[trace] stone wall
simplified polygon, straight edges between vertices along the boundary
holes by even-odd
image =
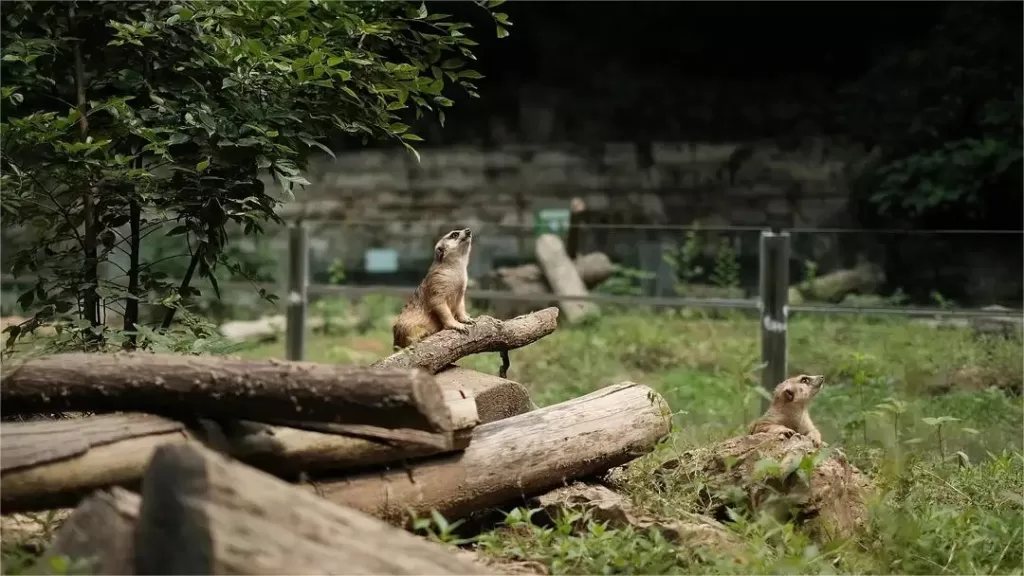
[[[535,209],[567,207],[572,196],[584,197],[588,207],[623,225],[625,234],[631,225],[681,225],[699,221],[706,226],[820,226],[843,214],[847,199],[846,176],[848,164],[860,157],[856,151],[837,149],[819,137],[786,151],[771,143],[738,144],[654,143],[647,150],[630,143],[610,143],[591,147],[509,145],[487,151],[476,146],[422,149],[420,164],[405,150],[363,150],[312,162],[306,176],[312,182],[284,212],[301,210],[322,220],[313,225],[313,257],[343,257],[348,268],[359,267],[366,247],[397,248],[402,260],[422,261],[440,232],[453,226],[469,226],[482,231],[474,250],[484,268],[493,262],[527,257],[533,248],[522,241],[533,234]],[[644,241],[663,242],[665,234],[646,234]],[[605,243],[622,244],[624,236],[606,238]],[[590,246],[610,251],[615,246]]]

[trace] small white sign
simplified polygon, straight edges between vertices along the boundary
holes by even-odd
[[[364,257],[364,267],[367,272],[374,273],[389,273],[398,271],[398,254],[397,250],[390,248],[371,248],[366,250]]]
[[[557,234],[569,228],[570,219],[570,212],[568,209],[556,208],[554,209],[544,209],[538,210],[536,214],[538,222],[545,229],[541,231],[551,232]]]

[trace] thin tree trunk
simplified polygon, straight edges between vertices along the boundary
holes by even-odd
[[[139,321],[139,300],[140,296],[139,285],[139,267],[141,240],[140,231],[141,209],[138,200],[133,198],[129,206],[130,246],[129,252],[130,262],[128,272],[128,296],[125,303],[124,330],[131,333],[125,343],[124,348],[131,350],[136,349],[137,339],[135,331]]]
[[[86,285],[83,296],[84,313],[91,326],[100,326],[100,300],[97,292],[98,280],[97,233],[95,208],[91,185],[86,185],[82,191],[84,231],[83,243],[84,249],[83,279]],[[79,115],[78,124],[83,142],[88,138],[89,126],[87,115],[87,102],[85,88],[84,62],[81,50],[81,38],[75,42],[73,49],[77,104]],[[72,29],[76,30],[75,6],[71,3],[68,14]],[[87,338],[94,341],[98,339],[98,335],[92,334]]]
[[[183,294],[185,289],[189,287],[191,280],[200,261],[203,256],[204,249],[204,245],[200,245],[193,255],[188,268],[182,280],[178,290],[179,296]],[[167,330],[171,325],[177,308],[168,307],[164,318],[161,325],[161,330]]]

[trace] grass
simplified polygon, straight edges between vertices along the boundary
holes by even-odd
[[[1024,353],[1019,340],[979,339],[966,330],[940,330],[911,321],[801,315],[790,320],[789,373],[826,374],[826,386],[811,411],[828,444],[840,447],[881,489],[881,497],[870,504],[870,522],[863,532],[848,540],[820,545],[794,525],[781,525],[767,517],[739,516],[727,526],[742,540],[742,550],[725,555],[706,550],[699,556],[666,540],[658,531],[612,528],[569,515],[549,523],[531,522],[529,510],[513,509],[503,524],[474,538],[480,553],[497,560],[540,562],[553,573],[582,574],[609,573],[823,573],[1024,574],[1024,410],[1022,399]],[[665,444],[631,464],[623,490],[643,512],[670,519],[698,510],[690,489],[654,483],[652,469],[685,450],[737,435],[760,412],[758,321],[741,315],[706,316],[688,312],[606,309],[601,316],[581,326],[563,327],[542,341],[511,353],[510,378],[527,385],[539,406],[560,402],[626,379],[648,385],[663,395],[674,411],[674,432]],[[399,303],[383,298],[368,298],[358,305],[361,322],[309,338],[306,359],[320,362],[366,364],[391,352],[389,321]],[[284,357],[284,343],[252,345],[234,354],[250,358]],[[468,357],[459,364],[494,374],[500,362],[497,353]],[[313,314],[349,313],[352,305],[334,301],[315,304]],[[453,541],[455,533],[446,525],[441,540]]]
[[[769,518],[739,518],[728,526],[746,543],[741,564],[733,557],[706,556],[700,561],[654,532],[610,528],[592,521],[582,530],[569,518],[551,525],[529,522],[526,510],[516,510],[501,527],[477,537],[479,550],[498,559],[539,562],[555,573],[823,573],[1024,574],[1024,406],[1021,399],[1023,354],[1020,341],[977,337],[966,330],[940,330],[913,321],[802,315],[789,322],[789,373],[826,374],[827,385],[811,411],[827,442],[840,447],[881,489],[882,498],[871,504],[870,524],[857,538],[821,546],[793,525],[779,525]],[[760,412],[758,323],[752,318],[734,315],[712,318],[691,312],[634,310],[607,311],[584,326],[562,328],[540,342],[511,353],[510,378],[527,385],[539,406],[560,402],[626,379],[647,384],[663,395],[674,410],[674,431],[666,445],[633,463],[625,491],[642,510],[668,518],[694,511],[696,503],[685,488],[669,492],[651,480],[653,466],[681,452],[742,433],[746,424]],[[308,342],[308,360],[366,364],[390,352],[389,315],[397,304],[381,300],[368,304],[376,321],[364,322],[359,330],[315,336]],[[497,354],[469,356],[459,364],[490,373],[497,373]],[[254,346],[241,354],[250,357],[283,357],[282,343]]]

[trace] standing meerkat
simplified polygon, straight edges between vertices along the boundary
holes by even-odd
[[[806,436],[817,446],[822,445],[822,436],[809,417],[809,407],[811,402],[821,389],[826,378],[822,375],[805,375],[801,374],[788,379],[777,385],[774,391],[771,405],[762,417],[754,421],[748,428],[748,434],[781,432],[789,436],[796,433]]]
[[[401,311],[393,327],[393,344],[396,349],[404,348],[444,329],[450,329],[465,333],[475,321],[466,313],[465,296],[468,280],[468,264],[472,241],[472,231],[468,228],[448,232],[435,244],[434,257],[425,277]]]

